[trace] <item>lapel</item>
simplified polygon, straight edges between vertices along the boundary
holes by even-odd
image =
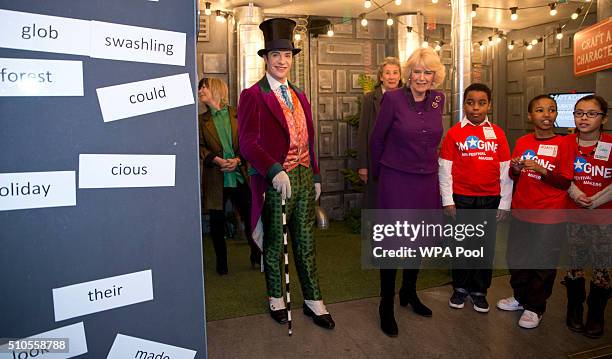
[[[208,111],[203,114],[203,120],[205,131],[211,135],[205,137],[211,141],[211,147],[214,145],[216,148],[223,149],[220,140],[219,135],[212,119],[212,115],[209,108]]]
[[[289,131],[287,123],[282,109],[276,97],[269,84],[266,76],[264,75],[262,79],[258,83],[264,102],[270,111],[274,116],[286,133],[289,135]]]
[[[383,95],[382,91],[382,87],[379,87],[375,89],[373,96],[374,100],[375,114],[378,114],[380,110],[380,105]]]
[[[309,104],[307,99],[303,92],[297,87],[290,82],[288,80],[288,83],[291,88],[296,94],[296,95],[299,100],[305,115],[308,120],[311,117],[310,112],[310,104]]]
[[[235,110],[234,107],[229,106],[229,110],[230,122],[231,126],[232,142],[232,146],[234,150],[234,151],[237,155],[238,145],[238,136],[237,121],[235,121],[237,115]]]

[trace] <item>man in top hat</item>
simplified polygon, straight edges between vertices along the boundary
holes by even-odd
[[[293,56],[301,51],[292,43],[295,21],[283,18],[265,20],[259,27],[264,32],[265,48],[258,51],[258,55],[266,62],[266,75],[257,83],[241,93],[238,109],[239,139],[242,154],[251,165],[252,223],[258,223],[254,231],[254,239],[262,238],[265,276],[271,317],[281,324],[288,321],[286,306],[282,297],[281,268],[281,253],[283,238],[281,198],[286,198],[286,219],[299,278],[305,302],[303,311],[320,326],[331,330],[336,325],[324,304],[319,286],[316,265],[313,232],[315,217],[315,203],[321,192],[319,170],[314,152],[314,130],[310,105],[305,95],[287,80],[292,64]]]

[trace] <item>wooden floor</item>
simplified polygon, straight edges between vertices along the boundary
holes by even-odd
[[[452,290],[450,286],[438,287],[419,292],[422,301],[432,308],[434,314],[432,318],[419,317],[410,310],[396,305],[396,316],[400,332],[397,338],[389,338],[380,331],[378,320],[378,298],[371,298],[334,304],[327,306],[336,322],[336,329],[329,331],[315,326],[310,319],[304,316],[300,308],[293,310],[293,337],[287,336],[287,327],[277,324],[267,315],[257,315],[211,322],[207,324],[208,347],[209,358],[445,358],[576,358],[612,358],[612,309],[608,307],[606,318],[608,327],[604,337],[594,340],[572,332],[565,327],[565,292],[558,279],[546,313],[539,328],[528,330],[519,328],[517,324],[521,312],[503,312],[493,307],[499,298],[511,295],[508,276],[493,278],[493,284],[488,296],[492,308],[488,314],[476,313],[468,301],[462,310],[448,308],[448,300]],[[599,348],[598,356],[586,351]]]

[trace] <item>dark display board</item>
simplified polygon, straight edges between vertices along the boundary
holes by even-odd
[[[206,342],[199,193],[195,50],[196,2],[184,0],[122,0],[84,1],[0,0],[0,339],[0,358],[108,358],[169,359],[206,357]]]

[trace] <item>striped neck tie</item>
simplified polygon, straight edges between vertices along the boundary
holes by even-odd
[[[293,105],[290,98],[288,93],[287,86],[285,85],[280,85],[281,95],[284,101],[288,108],[292,111],[294,110]]]

